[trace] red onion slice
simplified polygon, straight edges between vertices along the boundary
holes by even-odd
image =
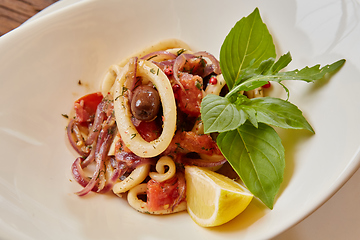
[[[149,163],[151,164],[155,164],[156,160],[153,158],[142,158],[138,156],[131,152],[128,152],[122,151],[120,152],[116,152],[115,155],[116,160],[120,162],[124,163],[131,169],[133,169],[139,166],[140,165]]]
[[[110,169],[112,169],[112,160],[107,160],[106,163],[106,171],[109,172],[110,170],[111,172],[110,176],[106,179],[106,183],[103,189],[97,192],[100,193],[105,193],[111,190],[116,182],[118,181],[119,177],[120,177],[127,171],[128,167],[123,163],[117,162],[117,165],[112,171]]]
[[[104,188],[105,184],[105,166],[104,162],[108,152],[113,139],[116,133],[116,126],[114,116],[110,115],[107,120],[100,132],[98,137],[95,154],[96,169],[91,179],[84,189],[76,193],[81,196],[88,194],[99,182],[98,191],[100,191]]]
[[[82,163],[81,165],[83,169],[84,168],[88,166],[88,165],[92,163],[95,159],[96,146],[96,142],[95,140],[91,146],[91,150],[90,153],[87,157]]]
[[[77,140],[75,140],[73,135],[77,135],[81,134],[79,131],[78,127],[77,127],[75,119],[71,119],[67,127],[67,134],[69,142],[75,151],[80,155],[84,157],[85,157],[90,153],[83,151],[83,149],[82,148],[78,146],[77,141],[84,141],[84,139],[79,139],[79,137],[77,137]],[[78,134],[73,134],[73,132],[78,132]]]
[[[197,52],[193,54],[194,56],[199,57],[204,57],[208,58],[211,62],[212,68],[213,68],[213,72],[218,75],[221,73],[220,65],[218,60],[211,54],[205,51],[199,51],[201,52]]]
[[[85,188],[89,183],[89,179],[88,176],[86,176],[81,165],[83,159],[82,157],[78,157],[74,162],[72,165],[71,170],[72,170],[72,174],[74,178],[81,186]],[[90,190],[95,192],[98,190],[96,185]]]
[[[176,59],[173,66],[173,73],[176,84],[178,84],[185,93],[185,89],[181,83],[179,78],[179,74],[180,70],[184,65],[188,59],[192,58],[194,56],[191,54],[180,54]]]
[[[104,107],[105,104],[104,99],[97,107],[96,113],[95,114],[95,118],[91,128],[89,129],[89,133],[87,139],[86,138],[86,143],[87,145],[91,145],[94,142],[98,135],[100,131],[102,122],[103,122],[106,115],[105,116]]]
[[[89,129],[89,133],[87,138],[86,141],[86,145],[90,145],[94,143],[95,139],[97,138],[102,127],[102,124],[106,116],[108,116],[112,114],[113,108],[113,102],[109,101],[109,97],[104,97],[102,101],[98,104],[97,109],[95,115],[94,121],[91,128]]]
[[[163,72],[165,69],[170,67],[172,69],[175,62],[175,59],[171,60],[168,60],[160,62],[157,62],[153,61],[153,63],[159,67]]]

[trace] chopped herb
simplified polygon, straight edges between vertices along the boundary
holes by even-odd
[[[136,133],[135,133],[131,134],[130,140],[131,139],[132,139],[136,137]]]
[[[66,114],[61,114],[62,116],[68,119],[70,117]]]
[[[154,68],[151,68],[150,71],[152,74],[155,74],[156,72]]]
[[[135,85],[136,87],[139,83],[140,81],[141,83],[142,79],[141,77],[136,77],[136,81]]]
[[[123,86],[121,95],[119,96],[123,96],[124,94],[128,89],[127,87]]]
[[[180,143],[175,143],[177,147],[178,148],[182,150],[185,150],[181,147]]]
[[[208,151],[210,150],[204,147],[201,147],[202,150]]]
[[[187,50],[183,49],[181,49],[177,51],[177,56],[178,56],[185,52]]]
[[[196,80],[195,85],[199,90],[202,90],[202,83],[200,81]]]
[[[105,170],[100,170],[96,178],[96,179],[100,179],[99,178],[101,174],[101,173],[105,174]]]
[[[151,60],[153,58],[157,57],[159,55],[156,54],[152,56],[147,59],[147,61]]]
[[[204,67],[206,66],[206,62],[204,58],[201,57],[200,62],[201,66]]]
[[[193,73],[195,66],[194,64],[191,68],[191,70],[190,68],[188,72],[191,74],[193,74]]]

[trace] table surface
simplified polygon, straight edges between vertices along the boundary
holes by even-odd
[[[24,22],[34,15],[50,5],[58,1],[59,0],[0,0],[0,36],[6,33],[19,26]]]
[[[360,226],[360,209],[358,201],[360,198],[360,190],[359,186],[360,178],[360,170],[358,170],[345,186],[327,202],[306,219],[273,239],[274,240],[297,239],[295,240],[310,239],[357,239],[360,234],[360,228],[355,226]],[[59,0],[0,0],[0,36],[19,26],[31,17],[50,5]]]

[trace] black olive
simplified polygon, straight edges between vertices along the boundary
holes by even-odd
[[[157,115],[159,111],[160,105],[160,98],[157,90],[152,87],[153,86],[145,85],[141,85],[134,90],[133,96],[131,102],[131,111],[134,117],[139,120],[146,121],[150,121],[154,119]]]

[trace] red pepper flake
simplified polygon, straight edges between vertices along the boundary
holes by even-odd
[[[216,85],[217,83],[217,78],[216,77],[212,77],[209,79],[209,83],[212,85]]]
[[[271,84],[268,80],[268,83],[262,86],[264,88],[268,88],[272,85]]]
[[[165,68],[164,71],[164,72],[168,77],[173,75],[173,70],[171,66],[169,66]]]

